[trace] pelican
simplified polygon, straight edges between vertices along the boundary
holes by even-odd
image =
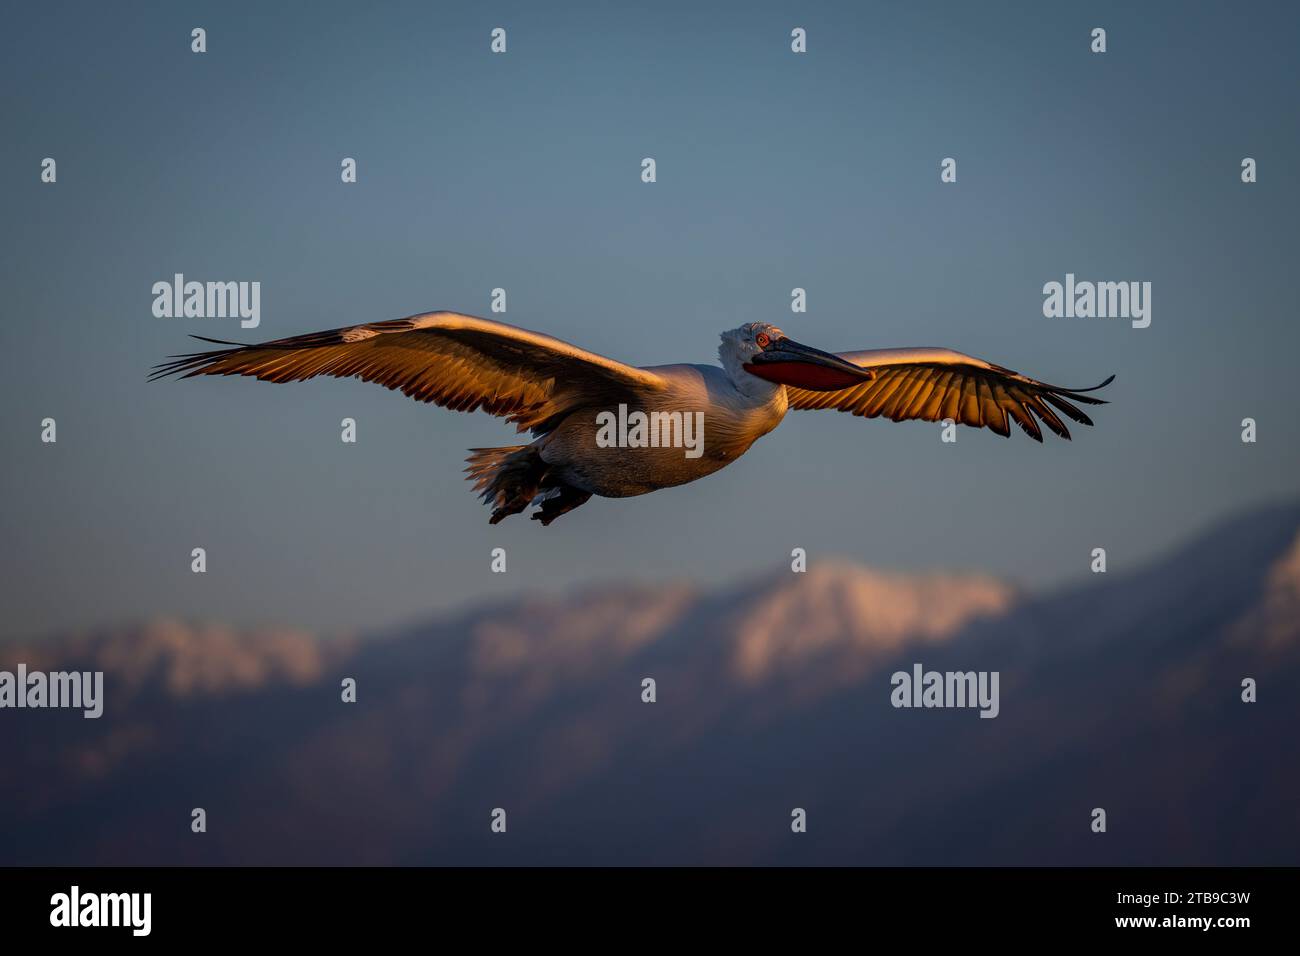
[[[420,401],[459,411],[482,410],[505,419],[533,437],[527,445],[471,449],[466,472],[484,501],[493,507],[490,524],[536,505],[532,518],[546,525],[596,496],[615,498],[635,496],[697,480],[730,464],[781,423],[789,409],[833,409],[868,418],[956,422],[1010,436],[1009,420],[1038,442],[1043,440],[1039,420],[1063,440],[1071,437],[1057,412],[1084,426],[1093,422],[1073,403],[1106,404],[1087,394],[1108,385],[1114,376],[1091,388],[1071,389],[1050,385],[988,362],[945,348],[906,348],[830,353],[795,342],[774,325],[753,321],[721,334],[719,366],[686,364],[635,368],[546,335],[491,320],[448,311],[440,311],[246,345],[194,335],[202,341],[230,347],[175,356],[154,367],[150,380],[171,376],[242,375],[272,382],[300,381],[323,375],[378,383]],[[598,440],[613,414],[626,416],[628,408],[651,420],[652,441],[623,443]],[[702,446],[692,455],[673,440],[692,419],[703,424]]]

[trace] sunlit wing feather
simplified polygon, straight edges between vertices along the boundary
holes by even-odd
[[[559,413],[581,406],[607,407],[666,387],[662,379],[653,372],[629,366],[545,335],[490,320],[449,312],[433,312],[396,320],[353,326],[249,345],[202,339],[235,347],[178,356],[155,367],[150,380],[168,376],[243,375],[274,382],[300,381],[321,375],[375,382],[415,399],[459,411],[483,410],[514,422],[520,431],[542,428]]]
[[[1031,437],[1042,442],[1040,421],[1061,438],[1070,439],[1070,433],[1057,412],[1082,425],[1093,425],[1089,417],[1072,403],[1099,405],[1106,401],[1084,394],[1109,385],[1114,376],[1091,388],[1071,389],[1054,386],[955,351],[936,347],[840,352],[842,358],[876,373],[873,379],[843,389],[821,392],[787,386],[788,403],[792,409],[834,409],[865,417],[884,417],[894,420],[953,421],[975,427],[987,427],[1004,437],[1010,434],[1009,419]]]

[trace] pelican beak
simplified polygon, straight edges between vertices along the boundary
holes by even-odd
[[[834,391],[875,379],[874,370],[858,366],[836,355],[798,343],[784,337],[774,341],[768,348],[754,356],[750,362],[744,365],[745,370],[765,380],[813,391]]]

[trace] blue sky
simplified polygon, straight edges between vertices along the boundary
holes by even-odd
[[[1217,517],[1297,491],[1300,439],[1294,408],[1297,121],[1294,49],[1300,15],[1287,4],[713,4],[243,4],[16,4],[0,37],[5,308],[0,529],[7,633],[19,636],[163,613],[339,630],[380,628],[470,599],[634,577],[719,580],[786,562],[793,546],[897,569],[973,568],[1039,588],[1085,576],[1092,547],[1107,547],[1112,573],[1136,566]],[[719,331],[761,319],[823,349],[947,345],[1061,385],[1090,385],[1115,372],[1109,404],[1067,445],[961,429],[956,445],[941,444],[937,426],[798,412],[734,466],[694,484],[627,501],[596,500],[547,529],[519,517],[492,528],[461,474],[466,448],[515,442],[503,422],[419,405],[372,385],[328,380],[288,386],[224,379],[146,384],[148,366],[202,334],[253,341],[441,308],[487,315],[491,288],[508,290],[508,320],[637,364],[713,360]],[[262,283],[262,327],[245,332],[234,319],[155,319],[150,287],[173,276]],[[1153,283],[1153,324],[1043,318],[1041,286],[1065,277]],[[1258,159],[1259,183],[1240,183],[1241,157]],[[489,53],[489,31],[507,28],[509,53]],[[1108,29],[1108,53],[1088,52],[1092,27]],[[342,157],[358,159],[359,183],[339,182]],[[808,313],[789,313],[792,287],[808,289]],[[40,420],[57,418],[58,444],[40,444]],[[338,441],[343,416],[358,420],[357,445]],[[939,161],[957,158],[958,183],[939,183]],[[792,27],[807,28],[809,53],[790,53]],[[190,550],[207,548],[209,573],[190,573]],[[1259,420],[1259,443],[1239,441],[1244,416]],[[508,551],[508,574],[489,573],[490,550]],[[192,27],[208,30],[208,53],[190,53]],[[38,181],[43,157],[58,160],[58,183]],[[658,183],[640,182],[642,157],[657,159]]]

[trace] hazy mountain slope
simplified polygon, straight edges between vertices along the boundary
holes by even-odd
[[[480,608],[382,639],[350,644],[316,642],[299,634],[243,635],[169,625],[0,651],[0,666],[97,667],[107,671],[107,712],[98,722],[65,712],[5,711],[0,747],[1,862],[462,862],[1300,863],[1300,775],[1295,758],[1300,590],[1300,506],[1268,508],[1217,528],[1152,567],[1037,600],[978,575],[887,575],[842,562],[814,560],[807,575],[782,570],[714,592],[628,586]],[[891,707],[889,674],[919,661],[928,668],[1000,671],[1000,717],[980,720],[975,710],[910,710]],[[510,814],[506,836],[489,833],[489,812],[499,805]],[[199,805],[209,813],[209,833],[190,834],[189,810]],[[1089,811],[1107,808],[1109,833],[1090,833]],[[808,809],[809,833],[790,833],[790,810]],[[357,678],[358,703],[339,702],[341,678]],[[1259,680],[1259,703],[1240,702],[1240,681]],[[645,677],[657,681],[657,703],[640,701]]]

